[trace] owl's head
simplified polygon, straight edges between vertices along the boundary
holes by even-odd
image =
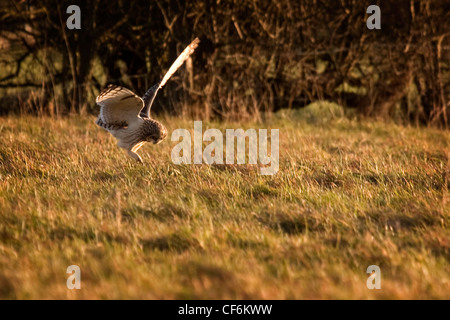
[[[151,142],[154,144],[158,144],[162,141],[167,137],[167,130],[164,125],[152,119],[151,123],[150,124],[150,129],[147,134],[146,137],[146,141]]]
[[[152,138],[151,142],[155,143],[153,144],[158,144],[162,141],[167,137],[167,129],[163,126],[162,125],[161,131],[156,134],[152,136]]]

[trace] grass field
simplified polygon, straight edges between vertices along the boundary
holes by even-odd
[[[449,160],[450,132],[433,129],[405,127],[378,122],[360,122],[342,119],[313,124],[287,114],[273,117],[264,123],[204,123],[202,128],[280,128],[280,170],[275,176],[261,176],[257,166],[247,165],[174,165],[169,155],[176,142],[170,142],[170,132],[177,128],[193,129],[193,121],[177,118],[164,119],[169,131],[169,138],[159,145],[146,145],[139,151],[146,165],[136,163],[117,147],[113,138],[94,124],[95,117],[71,117],[59,120],[12,116],[0,118],[0,299],[110,299],[114,298],[161,299],[325,299],[329,298],[346,299],[450,299]],[[369,290],[366,286],[368,265],[378,265],[381,270],[381,290]],[[68,265],[78,265],[81,270],[81,290],[67,290]]]

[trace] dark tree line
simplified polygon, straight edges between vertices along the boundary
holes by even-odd
[[[316,100],[329,100],[357,110],[360,115],[385,118],[400,117],[409,122],[434,124],[448,126],[450,97],[450,1],[436,0],[363,1],[359,0],[192,0],[116,1],[96,0],[74,1],[40,0],[7,0],[0,3],[0,92],[4,97],[0,103],[0,110],[6,111],[21,102],[52,114],[59,113],[95,111],[94,97],[109,82],[124,85],[140,93],[156,82],[184,47],[197,35],[202,41],[198,51],[158,98],[156,109],[205,117],[241,118],[258,116],[263,112],[286,108],[298,108]],[[381,30],[368,30],[366,26],[366,9],[372,3],[381,7]],[[81,9],[81,30],[66,29],[66,7],[76,3]]]

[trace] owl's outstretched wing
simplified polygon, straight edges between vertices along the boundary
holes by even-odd
[[[150,88],[145,94],[142,98],[144,102],[144,107],[141,112],[141,116],[146,117],[150,117],[150,110],[157,93],[159,89],[161,89],[170,78],[181,66],[189,57],[195,50],[198,46],[200,42],[199,38],[195,38],[182,52],[171,66],[161,81]]]
[[[96,102],[101,108],[99,117],[106,126],[120,127],[127,126],[134,121],[136,121],[140,111],[141,111],[144,106],[144,101],[130,90],[122,87],[111,84],[103,90],[100,93],[96,99]]]

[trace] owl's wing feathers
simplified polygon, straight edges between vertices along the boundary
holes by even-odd
[[[130,90],[116,85],[109,85],[100,93],[96,99],[96,103],[101,106],[100,115],[101,120],[107,125],[120,126],[127,126],[134,121],[136,121],[139,114],[144,105],[144,101]]]
[[[199,38],[195,38],[183,51],[174,62],[166,73],[161,81],[155,85],[150,88],[143,97],[143,102],[144,100],[145,106],[142,111],[141,116],[145,116],[149,117],[151,107],[154,100],[159,89],[161,89],[170,78],[183,64],[195,50],[198,46],[200,42]]]
[[[154,85],[148,90],[147,91],[142,98],[144,102],[144,107],[141,112],[140,116],[143,117],[149,117],[150,115],[150,109],[155,97],[157,92],[159,89],[160,82],[158,82],[158,83]]]
[[[177,70],[188,58],[195,50],[197,48],[200,41],[197,37],[188,45],[178,57],[169,69],[161,81],[159,88],[162,88],[169,79]]]

